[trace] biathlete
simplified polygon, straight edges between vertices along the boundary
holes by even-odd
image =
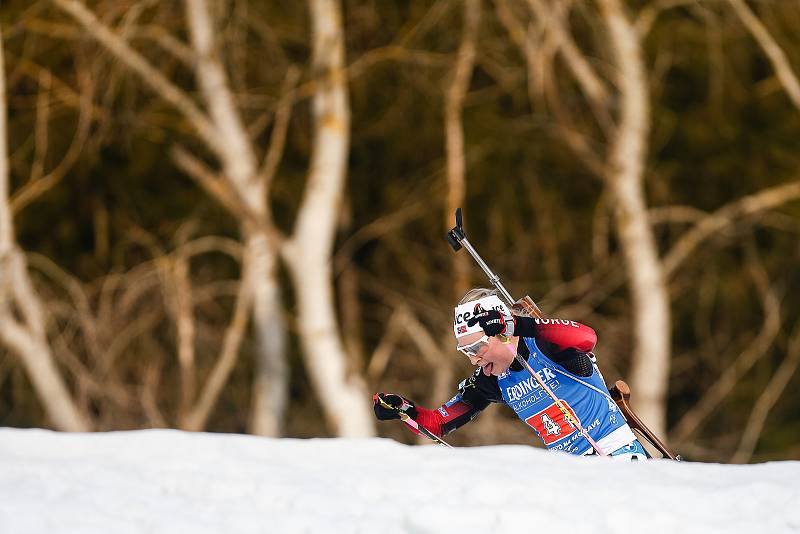
[[[401,395],[390,393],[376,393],[373,398],[375,414],[379,420],[399,419],[402,411],[437,437],[442,437],[472,420],[491,403],[502,403],[507,405],[538,434],[547,449],[577,455],[598,454],[572,422],[573,416],[606,455],[616,459],[640,460],[649,456],[628,425],[609,393],[592,352],[597,340],[594,329],[577,322],[557,319],[539,319],[513,315],[494,290],[479,288],[468,291],[455,309],[454,328],[458,351],[466,355],[477,368],[472,376],[461,382],[455,396],[435,410],[425,409]],[[519,353],[560,401],[560,408],[514,357]],[[565,408],[572,417],[564,417]]]

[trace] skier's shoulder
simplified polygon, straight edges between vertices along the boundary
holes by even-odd
[[[570,348],[574,348],[581,351],[591,351],[597,343],[597,333],[590,327],[575,320],[555,318],[526,318],[518,322],[521,337],[528,337],[536,339],[541,348],[547,347],[546,352],[554,353]]]

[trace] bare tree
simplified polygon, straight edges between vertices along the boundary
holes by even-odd
[[[761,22],[743,0],[729,0],[732,7],[747,29],[756,40],[768,58],[773,67],[781,85],[794,106],[800,110],[800,81],[795,74],[785,53],[763,23]]]
[[[0,338],[20,359],[47,414],[56,428],[69,431],[86,431],[90,429],[89,419],[79,411],[56,365],[46,333],[44,311],[30,278],[24,254],[15,241],[12,210],[9,200],[9,182],[10,178],[8,152],[6,87],[2,31],[0,27]]]
[[[800,329],[796,329],[789,341],[787,355],[759,396],[751,413],[737,448],[730,460],[731,463],[746,463],[750,461],[762,432],[769,413],[784,392],[788,384],[800,365]]]
[[[202,110],[187,93],[173,83],[125,40],[124,35],[116,33],[103,23],[82,3],[76,0],[54,0],[55,4],[75,19],[88,33],[142,79],[144,83],[178,111],[191,125],[199,138],[218,159],[224,172],[222,178],[182,147],[174,146],[173,155],[177,165],[193,178],[214,198],[233,213],[239,221],[248,257],[252,260],[251,293],[255,296],[252,310],[256,335],[262,349],[259,353],[259,373],[254,390],[254,399],[269,398],[269,410],[259,410],[265,403],[256,402],[257,421],[253,425],[254,432],[267,435],[279,435],[286,407],[287,375],[283,348],[285,332],[275,271],[277,256],[265,219],[268,214],[265,195],[266,177],[259,175],[255,156],[233,101],[214,41],[214,30],[205,1],[186,3],[193,48],[194,69],[200,89],[209,111]],[[196,411],[189,427],[198,428],[206,418]],[[223,366],[223,385],[232,366]]]
[[[657,434],[663,435],[666,429],[666,395],[669,383],[671,326],[669,301],[666,282],[648,217],[644,189],[644,171],[646,163],[650,116],[648,86],[639,31],[626,13],[620,0],[600,0],[600,7],[616,64],[620,109],[617,130],[610,149],[609,166],[606,182],[613,196],[617,230],[625,259],[633,305],[634,341],[631,381],[637,396],[636,404],[640,415]]]
[[[273,237],[262,228],[268,225],[267,186],[273,177],[259,172],[256,156],[235,103],[219,53],[214,20],[206,0],[185,0],[185,6],[192,47],[196,57],[195,76],[211,118],[224,145],[220,157],[225,181],[232,190],[231,195],[244,205],[255,221],[240,221],[246,250],[252,264],[253,319],[259,348],[253,399],[252,431],[258,435],[281,436],[284,416],[288,401],[288,370],[285,353],[285,331],[281,311],[282,307],[276,271],[276,244],[270,241]],[[185,152],[181,152],[182,167],[202,183],[209,183],[205,173],[191,173],[191,168],[200,169],[200,162],[194,159],[192,168],[187,165],[191,157]],[[282,147],[282,138],[274,142],[275,148]],[[267,157],[263,164],[273,164]]]
[[[648,83],[642,51],[642,36],[620,0],[599,0],[599,19],[602,23],[602,39],[612,55],[616,93],[612,92],[576,44],[567,28],[569,2],[556,1],[549,7],[539,0],[527,0],[528,12],[538,21],[523,39],[522,29],[504,0],[496,0],[501,21],[527,61],[529,90],[532,106],[536,104],[540,94],[544,94],[557,120],[555,130],[582,162],[604,181],[616,225],[631,297],[633,322],[632,386],[636,392],[636,406],[642,417],[655,432],[663,434],[666,420],[666,395],[669,377],[670,343],[670,314],[666,282],[648,217],[644,186],[650,115]],[[610,145],[607,156],[595,153],[573,114],[562,104],[551,59],[557,54],[563,58],[572,76],[588,103],[595,121]],[[597,282],[597,276],[583,277],[582,283],[596,283],[606,294],[609,284]],[[625,280],[618,277],[604,277],[613,282],[612,288]],[[615,106],[617,110],[616,124],[612,117]]]
[[[476,45],[481,15],[481,0],[465,0],[463,7],[463,27],[461,40],[445,94],[444,109],[447,191],[443,231],[449,230],[453,225],[455,209],[464,205],[466,198],[466,164],[464,134],[462,120],[464,100],[469,89],[476,57]],[[464,253],[451,255],[453,273],[452,284],[452,295],[455,303],[469,288],[470,257]],[[434,385],[431,397],[437,401],[445,397],[452,386],[453,365],[448,357],[432,367],[434,371]],[[449,346],[450,333],[448,329],[443,337]],[[443,353],[444,349],[436,352]]]
[[[346,367],[348,360],[339,333],[333,296],[331,257],[338,213],[346,174],[350,127],[350,114],[346,76],[344,70],[344,38],[341,9],[338,0],[308,0],[312,29],[312,70],[319,86],[313,97],[314,140],[308,180],[292,236],[283,246],[283,255],[293,277],[298,303],[298,323],[307,368],[325,410],[326,419],[339,436],[374,436],[373,418],[364,401],[369,398],[359,370]]]
[[[284,236],[273,226],[268,194],[281,157],[292,102],[285,94],[276,110],[271,142],[260,163],[231,89],[219,47],[216,22],[206,0],[185,0],[195,78],[206,109],[201,109],[187,92],[177,86],[131,46],[124,36],[111,30],[78,0],[53,0],[55,4],[74,18],[95,39],[140,77],[147,86],[182,114],[222,168],[219,174],[187,149],[177,146],[172,150],[175,162],[238,220],[251,270],[254,327],[260,348],[255,383],[252,431],[264,435],[280,435],[287,402],[288,368],[285,359],[285,330],[277,269],[278,256],[282,253],[292,273],[298,298],[300,333],[307,364],[328,420],[339,435],[370,435],[374,432],[367,402],[368,397],[358,375],[346,372],[345,357],[338,334],[331,290],[330,258],[335,220],[345,174],[349,120],[343,64],[343,38],[338,4],[331,2],[311,2],[316,69],[320,77],[313,85],[313,110],[318,124],[308,183],[291,238]],[[287,72],[287,91],[295,84],[298,72],[290,68]]]

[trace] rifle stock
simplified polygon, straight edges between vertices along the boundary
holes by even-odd
[[[542,319],[546,317],[530,296],[526,295],[515,302],[511,308],[512,313],[519,315]]]
[[[639,418],[633,411],[628,402],[631,394],[630,389],[626,382],[622,380],[617,380],[609,390],[612,398],[623,413],[630,427],[637,431],[659,451],[665,457],[673,460],[680,461],[681,457],[671,452],[667,447]]]

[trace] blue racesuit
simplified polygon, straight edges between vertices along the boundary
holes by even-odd
[[[619,458],[643,459],[649,457],[627,424],[622,413],[611,398],[593,355],[588,349],[593,348],[596,338],[592,338],[588,345],[577,340],[574,328],[584,329],[594,334],[590,328],[573,321],[526,319],[528,325],[519,324],[522,319],[516,318],[518,328],[533,335],[521,337],[517,351],[529,364],[540,378],[607,455]],[[417,421],[435,434],[443,436],[471,420],[491,403],[503,403],[509,406],[521,420],[533,428],[548,449],[578,455],[595,454],[591,446],[551,398],[519,363],[514,361],[509,369],[499,376],[487,376],[479,369],[469,378],[461,382],[458,393],[436,410],[428,410],[416,405]]]

